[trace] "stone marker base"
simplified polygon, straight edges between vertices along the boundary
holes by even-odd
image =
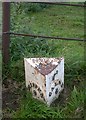
[[[64,58],[24,58],[25,70],[26,87],[32,92],[34,98],[38,99],[48,104],[49,105],[56,99],[57,99],[61,91],[63,90],[64,86]]]

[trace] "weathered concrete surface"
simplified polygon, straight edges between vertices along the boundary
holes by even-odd
[[[25,72],[26,86],[32,93],[34,98],[36,98],[45,102],[49,105],[57,98],[58,98],[59,95],[62,90],[63,90],[64,86],[64,58],[24,58],[25,68]]]

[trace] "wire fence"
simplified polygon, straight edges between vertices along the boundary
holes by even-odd
[[[58,5],[69,6],[82,7],[86,7],[86,5],[84,4],[74,4],[68,3],[56,2],[29,2],[32,3],[43,3],[41,4],[45,3],[44,4],[54,5]]]
[[[3,41],[2,40],[3,44],[2,46],[3,50],[3,58],[4,56],[3,60],[4,60],[6,64],[9,59],[9,47],[10,41],[9,43],[10,39],[9,41],[10,37],[10,35],[20,36],[24,36],[36,38],[42,38],[51,39],[55,39],[60,40],[58,39],[63,40],[76,41],[80,41],[85,42],[86,40],[85,39],[77,38],[68,38],[56,36],[48,36],[36,35],[32,34],[18,33],[12,31],[11,33],[10,30],[10,26],[9,28],[10,23],[9,25],[10,21],[9,17],[10,15],[10,11],[7,12],[7,9],[9,9],[8,6],[9,3],[4,3],[3,10],[3,17],[4,15],[3,20],[3,31],[2,35]],[[86,4],[74,4],[68,3],[54,2],[28,2],[31,3],[35,3],[33,4],[38,3],[42,3],[40,4],[44,3],[43,4],[55,5],[70,6],[81,7],[85,8],[86,6]],[[6,39],[7,36],[7,41]],[[7,46],[6,44],[7,42]]]
[[[72,40],[75,41],[86,41],[84,39],[76,38],[67,38],[63,37],[51,36],[45,36],[41,35],[27,34],[22,33],[8,32],[4,32],[4,34],[8,34],[18,36],[22,36],[29,37],[40,38],[53,39],[58,39],[72,41]]]

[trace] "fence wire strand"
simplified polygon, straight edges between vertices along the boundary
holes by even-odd
[[[40,38],[53,39],[59,39],[64,40],[68,40],[81,41],[86,41],[84,39],[76,38],[68,38],[55,36],[44,36],[40,35],[28,34],[21,33],[9,32],[4,32],[4,34],[7,34],[19,36],[24,36],[29,37]]]

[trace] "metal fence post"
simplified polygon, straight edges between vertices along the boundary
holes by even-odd
[[[3,62],[6,64],[8,64],[9,60],[9,48],[10,40],[10,36],[11,35],[7,34],[4,33],[10,31],[10,2],[2,2],[2,13],[3,11],[2,16],[2,50]]]

